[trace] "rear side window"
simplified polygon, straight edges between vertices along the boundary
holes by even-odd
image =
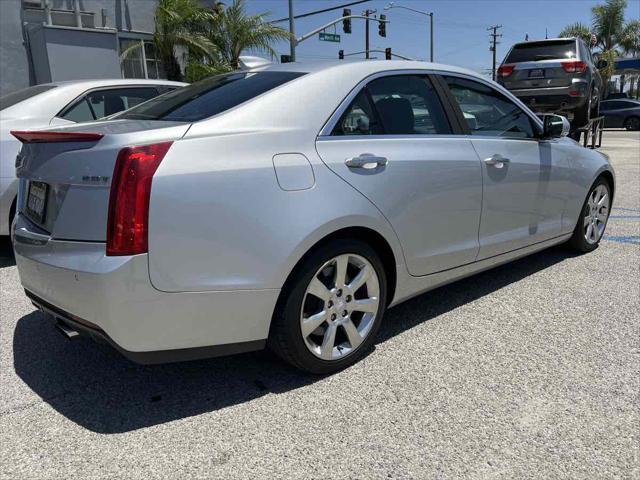
[[[517,105],[498,91],[482,83],[455,77],[444,77],[453,96],[457,102],[472,135],[517,138],[535,138],[535,128],[529,116]]]
[[[139,104],[158,95],[158,90],[153,87],[129,87],[125,88],[117,88],[97,90],[88,93],[80,99],[64,109],[57,116],[64,119],[78,123],[82,122],[91,121],[115,114]]]
[[[38,85],[31,87],[27,88],[8,94],[4,96],[0,97],[0,110],[11,107],[16,104],[46,91],[56,88],[56,85]]]
[[[559,40],[557,41],[531,42],[516,44],[509,53],[504,63],[512,63],[547,60],[562,59],[576,59],[576,40]]]
[[[304,74],[296,72],[235,72],[228,74],[214,76],[193,84],[168,93],[114,117],[120,119],[142,119],[189,122],[195,122],[215,115],[241,104]]]
[[[403,135],[436,134],[450,134],[451,129],[439,99],[428,78],[414,75],[400,75],[380,78],[372,81],[357,95],[334,129],[333,135],[353,135],[380,134]]]

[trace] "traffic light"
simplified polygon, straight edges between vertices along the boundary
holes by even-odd
[[[392,58],[391,48],[389,47],[387,48],[385,48],[385,59],[387,60],[391,60]]]
[[[379,20],[380,20],[378,25],[379,31],[379,35],[382,37],[386,37],[386,22],[385,24],[386,19],[386,15],[383,14],[379,16]]]
[[[352,32],[351,27],[351,18],[347,18],[343,20],[343,30],[345,34],[349,34]],[[343,11],[343,17],[347,17],[351,15],[351,10],[345,8]]]
[[[338,55],[339,60],[343,60],[344,58],[344,50],[340,49],[342,50],[339,50]]]

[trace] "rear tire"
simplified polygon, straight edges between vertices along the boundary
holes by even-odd
[[[350,366],[366,355],[374,343],[386,306],[387,282],[383,265],[375,250],[366,243],[355,240],[335,240],[316,249],[297,267],[284,287],[273,317],[267,348],[295,367],[314,374],[330,374]],[[368,313],[358,309],[367,309]]]
[[[640,117],[637,117],[633,116],[635,117],[630,117],[626,119],[625,118],[624,127],[629,131],[635,131],[640,130]]]
[[[590,91],[587,101],[583,105],[579,107],[574,111],[573,126],[575,128],[580,128],[588,125],[592,109],[592,103],[593,91]]]
[[[592,186],[584,202],[582,209],[572,236],[568,243],[571,248],[581,253],[591,252],[597,248],[604,234],[611,207],[611,187],[608,182],[604,177],[600,177]]]

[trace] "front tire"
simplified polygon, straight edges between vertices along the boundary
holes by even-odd
[[[570,247],[579,252],[584,253],[591,252],[597,248],[603,236],[609,216],[611,205],[611,188],[606,179],[600,177],[591,188],[585,201],[572,236],[568,243]]]
[[[375,250],[365,243],[357,240],[335,240],[313,251],[296,269],[284,288],[273,318],[268,346],[274,353],[295,367],[314,374],[329,374],[340,370],[357,362],[370,350],[381,323],[386,305],[387,282],[383,265]]]

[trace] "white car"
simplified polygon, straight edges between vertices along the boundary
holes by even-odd
[[[596,249],[605,229],[615,188],[614,172],[606,156],[568,139],[569,122],[561,116],[539,118],[508,91],[473,72],[451,66],[405,61],[369,61],[323,65],[289,63],[215,76],[151,100],[104,121],[45,131],[13,131],[24,144],[15,164],[20,183],[18,213],[12,229],[16,262],[25,293],[37,307],[52,314],[69,338],[83,332],[111,343],[129,358],[142,363],[168,362],[259,349],[267,346],[295,366],[314,373],[331,373],[355,362],[369,351],[387,308],[430,289],[566,241],[581,253]]]
[[[160,80],[105,79],[60,82],[37,85],[0,97],[0,236],[9,234],[10,225],[14,213],[18,182],[15,176],[15,160],[20,147],[20,142],[10,134],[10,130],[21,130],[63,125],[92,121],[124,110],[163,93],[185,85],[185,83]]]

